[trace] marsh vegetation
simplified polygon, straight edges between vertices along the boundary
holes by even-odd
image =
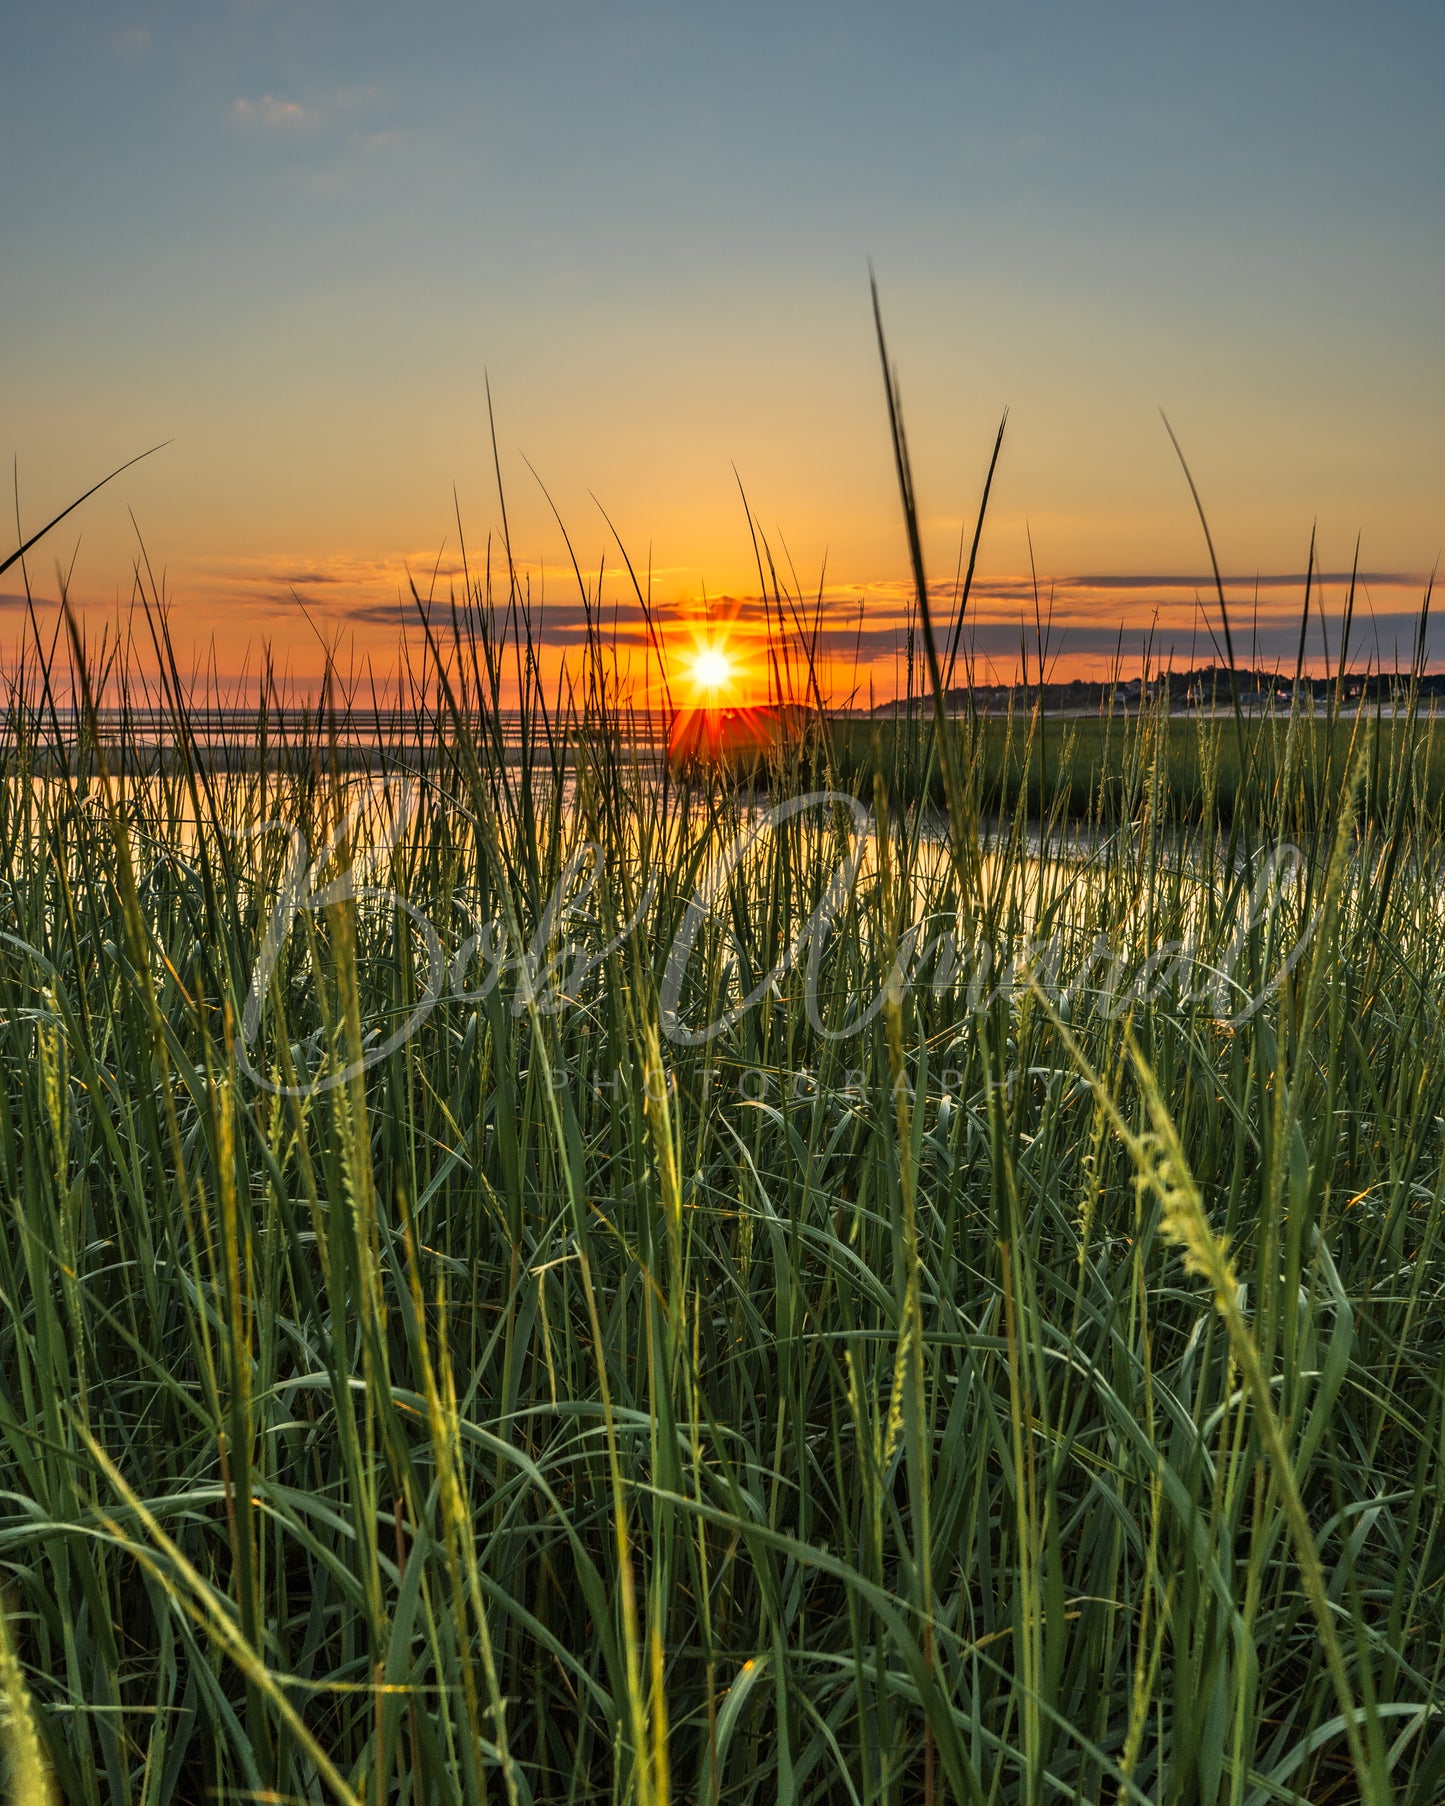
[[[1330,766],[1286,715],[1272,728],[1270,779],[1239,790],[1231,813],[1167,808],[1166,720],[1133,723],[1085,844],[1042,852],[1023,797],[1000,821],[977,737],[949,728],[947,840],[878,783],[867,833],[827,765],[827,736],[775,751],[766,800],[635,757],[601,670],[560,714],[523,675],[523,761],[490,756],[505,653],[481,596],[468,634],[434,641],[435,662],[369,774],[329,769],[326,723],[261,770],[109,752],[59,726],[59,664],[27,671],[4,716],[0,944],[0,1517],[12,1734],[31,1724],[63,1796],[78,1803],[185,1799],[907,1801],[1435,1801],[1442,1790],[1442,1121],[1445,1117],[1445,824],[1416,783],[1426,724],[1396,724],[1387,758],[1364,718]],[[894,963],[918,925],[953,935],[954,965]],[[183,754],[194,743],[185,694],[169,674],[153,693]],[[1281,848],[1299,850],[1262,908],[1258,875]],[[1198,770],[1217,772],[1216,723],[1199,723]],[[1013,982],[971,985],[986,945]],[[1028,951],[1049,936],[1053,962],[1036,983]]]

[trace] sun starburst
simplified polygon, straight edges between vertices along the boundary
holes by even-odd
[[[701,695],[714,702],[723,699],[733,687],[737,673],[733,661],[722,643],[703,643],[692,659],[690,673],[692,684]]]

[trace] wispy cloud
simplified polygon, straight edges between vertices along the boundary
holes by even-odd
[[[477,624],[455,545],[420,547],[384,559],[345,551],[310,553],[283,546],[252,555],[214,555],[197,561],[177,588],[198,613],[284,647],[343,640],[388,668],[397,659],[424,658],[424,636],[411,584],[427,599],[433,630],[449,644],[454,596],[464,626]],[[1040,602],[1048,636],[1051,677],[1102,676],[1117,657],[1133,674],[1147,651],[1152,663],[1181,669],[1218,658],[1219,623],[1212,576],[1205,572],[1081,572],[1040,578]],[[841,697],[854,683],[865,700],[871,683],[880,699],[901,686],[912,586],[901,576],[862,584],[826,586],[817,653],[827,664],[829,691]],[[995,573],[977,578],[961,633],[983,681],[1010,677],[1018,670],[1021,638],[1035,659],[1033,581],[1027,574]],[[1254,574],[1226,576],[1236,653],[1246,663],[1291,665],[1298,647],[1304,572],[1260,573],[1257,601]],[[1351,664],[1390,667],[1409,657],[1419,625],[1418,606],[1426,578],[1406,569],[1361,572],[1351,645]],[[531,600],[532,630],[550,660],[571,660],[588,639],[589,609],[578,598],[571,574],[550,564],[523,562],[516,576]],[[590,615],[595,629],[625,663],[649,657],[649,635],[641,610],[611,572]],[[1338,655],[1348,570],[1315,572],[1306,655],[1312,667]],[[764,609],[756,595],[710,596],[715,616],[737,619],[747,633],[762,632]],[[658,625],[668,643],[698,611],[687,599],[689,572],[677,570],[677,602],[657,604]],[[952,575],[930,583],[935,631],[951,643],[957,613]],[[1431,622],[1426,651],[1433,660],[1445,656],[1445,621]],[[491,615],[494,631],[509,634],[504,576]],[[13,625],[23,618],[21,597],[0,593],[0,618]],[[814,597],[799,604],[800,617],[811,626]]]
[[[213,579],[283,593],[293,587],[350,584],[362,589],[380,580],[394,585],[397,568],[394,562],[347,553],[309,555],[283,549],[249,555],[225,556],[203,559],[201,565]]]
[[[269,94],[253,99],[239,96],[232,104],[232,116],[240,123],[248,127],[307,129],[317,123],[316,116],[298,103]]]
[[[380,91],[373,87],[356,87],[337,90],[327,95],[311,97],[304,101],[269,93],[254,97],[236,97],[229,110],[234,121],[245,128],[309,132],[349,122],[380,100]],[[369,142],[387,136],[380,133],[370,133]]]
[[[1213,592],[1214,574],[1153,573],[1149,574],[1095,574],[1070,576],[1058,580],[1059,585],[1074,591],[1200,590]],[[1226,591],[1291,589],[1303,591],[1307,574],[1303,571],[1285,573],[1258,573],[1225,575],[1222,579]],[[1362,571],[1357,574],[1357,583],[1377,587],[1423,588],[1427,580],[1425,574],[1399,571]],[[1316,571],[1312,580],[1314,584],[1340,584],[1350,582],[1350,570]]]
[[[1115,609],[1135,623],[1157,610],[1163,614],[1194,610],[1196,602],[1207,611],[1216,608],[1213,573],[1154,573],[1084,573],[1050,576],[1040,572],[1037,588],[1040,606],[1097,622]],[[1280,619],[1296,619],[1303,600],[1305,572],[1229,574],[1222,577],[1227,602],[1236,607],[1250,607],[1257,589],[1260,611]],[[971,588],[970,610],[1015,616],[1020,609],[1032,615],[1035,591],[1032,576],[1015,575],[978,577]],[[1355,574],[1362,607],[1368,607],[1369,591],[1403,590],[1422,597],[1429,580],[1428,574],[1408,571],[1371,570]],[[913,585],[902,577],[868,586],[864,611],[871,617],[890,610],[906,614],[912,603]],[[1312,611],[1327,590],[1339,595],[1351,581],[1349,570],[1315,570],[1312,580]],[[956,592],[952,577],[930,580],[929,597],[938,618],[950,618]]]
[[[614,637],[644,643],[649,637],[645,619],[635,605],[615,615],[610,604],[590,609],[576,601],[550,601],[532,608],[530,626],[538,643],[556,647],[584,644],[590,628],[608,642]],[[413,599],[406,594],[390,602],[366,602],[345,608],[345,619],[352,624],[416,627],[420,631],[421,616]],[[423,607],[433,627],[449,633],[453,616],[449,599],[444,596]],[[487,613],[500,630],[509,621],[504,597]],[[480,620],[481,610],[458,603],[458,617],[464,625]]]
[[[113,48],[117,55],[133,58],[144,55],[150,47],[150,32],[137,24],[114,32],[111,42]]]

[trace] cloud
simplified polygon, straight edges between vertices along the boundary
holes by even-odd
[[[247,127],[310,129],[318,123],[316,115],[296,102],[266,94],[255,99],[239,97],[232,103],[232,117],[239,123]]]
[[[361,592],[382,584],[388,589],[395,588],[398,566],[391,560],[371,558],[348,553],[310,555],[285,547],[257,554],[216,556],[199,559],[197,568],[206,574],[208,590],[241,585],[249,591],[262,590],[283,596],[292,589],[320,585],[349,585]],[[427,560],[427,571],[436,557],[434,550]]]
[[[578,601],[552,601],[531,606],[531,627],[539,643],[556,647],[584,644],[588,636],[588,609]],[[391,601],[364,601],[344,608],[344,619],[351,624],[403,626],[420,630],[421,619],[411,595],[403,593]],[[646,622],[635,605],[614,615],[610,601],[591,611],[591,627],[605,642],[634,640],[641,645],[649,639]],[[434,632],[450,633],[453,608],[447,595],[435,596],[426,612]],[[498,632],[511,632],[504,595],[487,611]],[[482,611],[458,601],[457,617],[464,629],[477,623]],[[671,624],[665,617],[660,624],[665,631]]]
[[[451,640],[453,593],[464,631],[476,626],[456,546],[411,548],[384,559],[341,550],[313,552],[282,544],[252,555],[213,555],[199,561],[187,584],[187,602],[205,616],[230,611],[234,632],[266,637],[304,659],[316,636],[355,645],[386,669],[400,656],[425,661],[424,635],[408,579],[431,604],[431,628],[444,648]],[[1148,645],[1151,663],[1180,669],[1216,660],[1220,627],[1211,574],[1187,571],[1041,573],[1039,596],[1049,638],[1049,667],[1055,679],[1104,675],[1117,656],[1133,676]],[[865,698],[870,681],[879,700],[902,686],[907,622],[912,609],[912,586],[902,574],[879,581],[826,586],[819,646],[826,688],[839,696],[856,681]],[[1261,572],[1257,602],[1253,574],[1225,578],[1237,656],[1244,663],[1292,668],[1298,645],[1304,571]],[[999,572],[980,576],[973,586],[961,641],[977,658],[980,681],[1013,678],[1023,638],[1034,663],[1034,591],[1029,575]],[[1410,570],[1360,572],[1350,656],[1354,668],[1409,662],[1425,579]],[[568,570],[524,560],[516,575],[531,600],[531,627],[548,660],[573,662],[587,640],[587,615]],[[592,617],[603,642],[636,677],[650,655],[643,613],[611,574]],[[1348,570],[1315,572],[1305,658],[1312,671],[1338,655]],[[658,587],[678,600],[657,603],[657,626],[672,646],[700,606],[689,597],[692,572],[679,566]],[[941,649],[952,643],[956,606],[952,571],[929,583],[935,630]],[[756,595],[712,596],[713,609],[730,617],[734,609],[748,638],[763,630],[764,611]],[[507,616],[505,575],[493,570],[499,588],[490,614],[493,631],[511,641],[518,628]],[[1433,663],[1445,656],[1445,614],[1430,623],[1427,651]],[[16,625],[18,602],[0,597],[0,619]],[[797,606],[804,622],[814,619],[810,595]],[[473,565],[470,579],[481,581],[484,567]]]
[[[1040,571],[1036,585],[1042,600],[1052,592],[1055,597],[1174,592],[1212,596],[1216,585],[1213,573],[1079,573],[1054,576]],[[1307,573],[1301,572],[1226,574],[1221,578],[1227,598],[1258,589],[1263,591],[1296,590],[1302,598]],[[974,578],[972,596],[1032,601],[1035,580],[1028,575]],[[1427,573],[1380,570],[1355,573],[1358,588],[1405,588],[1423,593],[1429,579]],[[910,580],[902,577],[869,587],[879,593],[894,596],[905,606],[914,591]],[[1315,590],[1324,585],[1347,586],[1352,575],[1349,570],[1316,570],[1311,580]],[[929,581],[929,597],[936,602],[953,599],[954,578],[935,577]]]
[[[1147,640],[1152,664],[1180,669],[1213,662],[1217,656],[1209,635],[1173,626],[1154,628],[1135,622],[1123,627],[1074,623],[1061,626],[1056,622],[1049,637],[1049,663],[1060,680],[1084,674],[1079,665],[1099,669],[1117,654],[1131,672],[1136,670]],[[1350,666],[1391,669],[1408,664],[1418,627],[1418,615],[1396,610],[1365,619],[1357,611],[1352,632]],[[1272,621],[1235,632],[1235,652],[1242,665],[1293,667],[1298,647],[1298,621]],[[1006,675],[1015,665],[1019,649],[1018,626],[999,621],[980,622],[964,634],[965,643],[982,656],[999,658]],[[1306,666],[1312,670],[1323,667],[1323,647],[1317,622],[1312,625],[1306,650]],[[1332,611],[1325,623],[1331,660],[1338,656],[1342,618]],[[1445,650],[1445,635],[1431,628],[1426,651],[1433,660]]]
[[[238,97],[232,102],[231,115],[236,123],[248,129],[273,129],[306,132],[345,124],[381,100],[380,90],[370,86],[345,88],[303,102],[269,93],[254,97]],[[372,143],[388,143],[393,135],[383,132],[372,132],[366,139]]]
[[[1119,660],[1126,676],[1137,674],[1147,649],[1151,667],[1181,670],[1222,660],[1207,630],[1188,621],[1108,623],[1078,619],[1054,622],[1047,635],[1050,680],[1102,676]],[[817,653],[828,688],[839,693],[853,671],[862,696],[871,680],[880,700],[892,692],[894,677],[902,689],[907,627],[897,618],[867,617],[862,625],[835,617],[818,634]],[[1019,674],[1020,630],[1018,619],[981,618],[966,624],[954,681],[963,682],[966,660],[976,660],[979,682],[1011,681]],[[1350,657],[1352,670],[1407,667],[1419,621],[1413,612],[1391,611],[1370,619],[1356,615]],[[1298,642],[1297,621],[1263,620],[1236,638],[1236,653],[1244,665],[1292,670]],[[586,614],[580,603],[552,603],[532,624],[538,646],[551,654],[569,656],[587,643]],[[407,644],[419,645],[422,634],[413,603],[360,602],[328,618],[358,628],[400,630]],[[636,609],[613,622],[605,609],[600,620],[602,643],[623,659],[649,657],[649,635]],[[450,645],[452,621],[450,607],[436,606],[431,613],[432,627],[444,649]],[[1318,622],[1312,627],[1305,664],[1312,671],[1325,668]],[[1331,662],[1338,656],[1341,620],[1333,610],[1324,623]],[[1432,626],[1426,653],[1433,661],[1445,654],[1445,625]],[[659,623],[674,660],[683,656],[665,613]],[[492,611],[494,631],[510,640],[514,633],[501,607]],[[463,633],[478,626],[475,611],[458,608]],[[1027,633],[1030,669],[1036,657],[1031,621]],[[915,685],[925,685],[920,647]]]
[[[132,57],[142,56],[148,51],[150,44],[150,33],[142,26],[130,26],[115,33],[112,38],[112,46],[117,55]]]
[[[1121,591],[1178,589],[1214,591],[1213,573],[1183,574],[1101,574],[1077,575],[1058,579],[1056,587],[1077,591]],[[1279,574],[1262,573],[1226,575],[1221,578],[1226,591],[1291,588],[1303,591],[1307,573],[1299,571]],[[1423,574],[1394,571],[1361,571],[1356,574],[1357,584],[1378,587],[1406,587],[1423,589],[1427,579]],[[1349,570],[1317,571],[1313,573],[1312,584],[1348,584],[1352,575]]]

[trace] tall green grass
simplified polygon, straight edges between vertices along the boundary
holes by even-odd
[[[1247,813],[1258,808],[1260,796],[1287,782],[1291,794],[1280,800],[1297,825],[1317,824],[1333,807],[1357,731],[1357,715],[1301,715],[1287,703],[1244,721],[1243,761],[1233,722],[1226,717],[1171,715],[1166,703],[1151,701],[1140,715],[1055,716],[1021,700],[993,715],[957,716],[953,732],[964,740],[976,772],[981,803],[989,819],[1009,818],[1021,804],[1030,817],[1078,823],[1115,821],[1140,807],[1137,776],[1155,763],[1161,769],[1156,801],[1172,823],[1197,824],[1207,807],[1222,822],[1229,824],[1238,805]],[[855,794],[869,797],[875,772],[881,772],[892,795],[944,807],[947,800],[926,714],[910,718],[837,716],[828,727],[834,780]],[[1368,757],[1356,806],[1367,810],[1397,795],[1393,773],[1402,761],[1409,767],[1409,807],[1438,812],[1445,803],[1445,736],[1432,706],[1409,707],[1409,677],[1401,678],[1400,713],[1366,707]]]
[[[940,727],[948,823],[878,774],[862,848],[824,729],[774,754],[765,792],[667,772],[642,752],[596,642],[574,693],[548,699],[513,602],[474,584],[461,614],[438,615],[399,730],[341,759],[362,700],[340,689],[304,720],[264,698],[244,747],[208,748],[156,612],[152,648],[38,649],[16,679],[0,729],[0,1589],[0,1704],[16,1798],[77,1801],[712,1802],[1437,1802],[1445,1793],[1445,1239],[1445,941],[1440,810],[1416,782],[1427,729],[1353,723],[1337,758],[1291,726],[1223,812],[1215,724],[1131,723],[1086,834],[991,795],[984,739],[965,722]],[[1196,733],[1200,806],[1172,811],[1165,743]],[[1256,908],[1271,857],[1295,846],[1297,879]],[[520,743],[505,751],[501,702],[517,695]],[[823,782],[834,794],[787,815],[777,806]],[[165,715],[167,750],[141,730],[147,708]]]

